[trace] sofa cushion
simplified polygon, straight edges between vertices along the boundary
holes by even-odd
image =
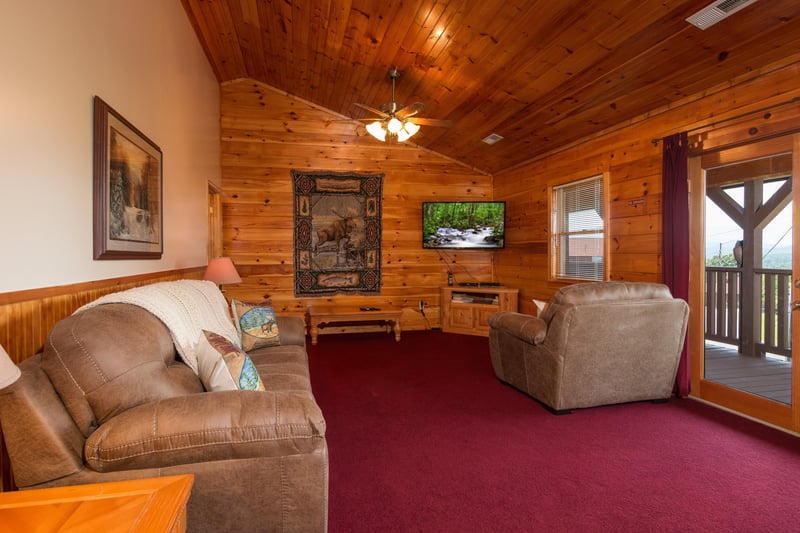
[[[280,457],[307,453],[324,446],[325,421],[312,395],[308,393],[279,393],[248,391],[220,391],[168,399],[140,406],[125,412],[104,424],[87,439],[84,449],[87,465],[95,471],[108,472],[134,469],[167,467],[175,465],[260,457]]]
[[[260,304],[247,303],[232,299],[231,307],[235,325],[241,339],[242,348],[246,351],[267,346],[272,346],[280,344],[279,329],[275,314],[270,302],[264,302]]]
[[[257,369],[248,355],[222,336],[215,333],[203,330],[199,338],[196,350],[198,361],[198,369],[200,378],[207,391],[236,390],[264,390],[264,386],[259,376]]]
[[[42,356],[42,366],[79,429],[86,436],[106,420],[125,410],[151,401],[194,393],[202,391],[202,385],[190,368],[175,359],[177,354],[170,333],[161,321],[143,308],[128,304],[106,304],[81,311],[58,322],[49,333]]]
[[[307,354],[302,347],[294,345],[282,345],[252,351],[249,354],[257,368],[267,390],[271,391],[292,392],[304,391],[311,392],[311,385],[308,367]]]

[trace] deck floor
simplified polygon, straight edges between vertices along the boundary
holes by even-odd
[[[785,362],[739,354],[736,347],[717,343],[705,342],[705,379],[747,392],[771,399],[786,404],[791,404],[791,362]]]

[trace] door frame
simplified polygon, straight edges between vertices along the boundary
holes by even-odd
[[[705,229],[705,197],[706,185],[704,169],[781,152],[792,151],[792,175],[793,197],[800,194],[800,134],[795,133],[761,140],[753,140],[745,144],[717,146],[712,149],[697,151],[688,160],[690,216],[690,257],[689,302],[691,311],[689,329],[689,337],[691,381],[691,396],[735,411],[770,424],[795,432],[800,432],[800,369],[792,357],[792,405],[788,405],[738,390],[704,379],[704,359],[705,315],[704,311]],[[793,280],[800,280],[800,246],[796,245],[800,240],[800,201],[793,201],[793,256],[792,260]],[[800,341],[795,342],[800,336],[800,310],[791,315],[792,333],[792,346],[800,346]],[[792,301],[800,300],[800,288],[794,287]]]

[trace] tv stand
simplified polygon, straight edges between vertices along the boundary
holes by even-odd
[[[441,288],[441,329],[445,332],[484,336],[488,336],[489,331],[488,318],[491,314],[500,311],[518,311],[518,289],[501,286],[460,285],[458,286],[447,286]]]

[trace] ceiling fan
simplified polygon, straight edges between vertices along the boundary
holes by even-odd
[[[453,123],[449,120],[432,119],[416,116],[425,110],[426,106],[421,102],[415,102],[407,106],[397,103],[395,96],[396,79],[400,77],[400,72],[395,66],[387,72],[392,81],[392,101],[375,108],[359,103],[353,104],[379,116],[380,118],[367,118],[358,120],[369,122],[366,127],[367,131],[375,138],[384,142],[388,139],[396,138],[398,142],[404,142],[419,131],[421,125],[443,127],[451,127]]]

